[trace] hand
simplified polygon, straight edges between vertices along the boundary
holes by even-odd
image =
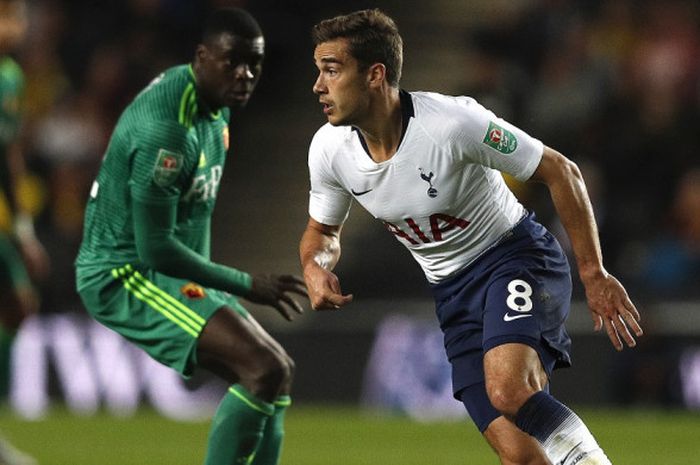
[[[301,305],[287,293],[294,293],[302,296],[307,297],[307,293],[304,286],[304,282],[300,277],[291,275],[260,274],[253,276],[252,287],[248,294],[244,298],[252,302],[272,306],[288,321],[292,321],[293,319],[290,309],[299,314],[304,313]]]
[[[637,337],[642,336],[643,332],[639,324],[640,314],[629,298],[626,291],[620,282],[613,276],[605,272],[600,275],[584,282],[588,304],[594,324],[594,330],[599,331],[604,326],[611,341],[616,350],[621,351],[623,347],[622,339],[630,347],[634,347],[636,342],[630,331],[631,329]]]
[[[343,295],[340,286],[339,281],[336,275],[330,271],[315,264],[306,267],[304,275],[312,308],[315,310],[337,309],[353,300],[353,294]]]

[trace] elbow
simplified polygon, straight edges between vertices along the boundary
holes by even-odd
[[[583,181],[583,177],[580,169],[577,164],[557,151],[546,146],[542,160],[534,174],[532,180],[552,186],[566,180],[570,182],[578,183]]]
[[[573,161],[563,156],[562,155],[561,166],[561,172],[565,178],[573,180],[577,182],[583,182],[583,176],[581,171],[578,165]]]

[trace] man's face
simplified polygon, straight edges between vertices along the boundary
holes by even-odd
[[[261,74],[264,55],[264,37],[249,39],[227,33],[223,33],[210,43],[206,44],[200,44],[197,50],[195,66],[198,89],[207,103],[214,108],[227,107],[234,109],[244,107],[251,96]]]
[[[319,72],[318,78],[313,86],[313,92],[319,96],[319,101],[323,106],[323,110],[329,121],[333,126],[348,125],[356,125],[365,117],[369,107],[368,80],[367,73],[361,70],[359,63],[348,51],[347,39],[338,39],[319,44],[316,48],[314,54],[314,60]]]

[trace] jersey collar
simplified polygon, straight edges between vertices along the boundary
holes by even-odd
[[[400,139],[397,148],[397,152],[400,147],[405,135],[411,117],[415,117],[414,106],[410,93],[402,89],[399,90],[400,103],[402,118],[402,126]],[[367,155],[371,160],[371,155],[365,140],[358,127],[352,126],[352,130],[357,133],[360,143]]]

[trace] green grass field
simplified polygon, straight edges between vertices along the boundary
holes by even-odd
[[[499,464],[474,427],[469,422],[417,423],[402,417],[376,415],[345,407],[295,405],[288,413],[287,434],[282,465],[466,465]],[[120,419],[104,414],[88,417],[79,417],[58,409],[45,419],[37,422],[22,421],[3,411],[0,421],[0,430],[19,447],[31,453],[44,465],[195,465],[201,463],[208,429],[208,423],[180,423],[166,420],[147,409],[130,418]],[[604,410],[578,410],[616,465],[685,465],[700,464],[700,414],[687,412]]]

